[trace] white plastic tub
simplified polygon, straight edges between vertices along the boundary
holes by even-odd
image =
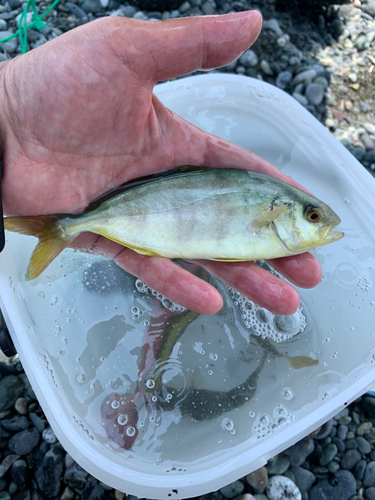
[[[155,91],[164,104],[197,126],[249,149],[268,160],[329,204],[342,220],[340,228],[346,235],[343,240],[314,251],[323,266],[324,280],[314,290],[300,290],[307,327],[294,340],[276,345],[281,354],[310,356],[320,361],[318,365],[295,371],[290,368],[285,357],[268,355],[261,367],[262,351],[243,325],[239,308],[227,292],[225,311],[215,317],[200,316],[191,323],[179,341],[165,376],[170,385],[226,391],[254,373],[254,393],[245,404],[216,418],[197,422],[175,412],[164,410],[156,414],[156,422],[150,422],[147,410],[142,416],[145,424],[131,451],[124,450],[108,439],[101,423],[101,404],[109,394],[130,392],[136,380],[141,354],[145,319],[152,295],[138,293],[133,279],[102,259],[67,250],[36,280],[26,284],[23,278],[35,239],[10,233],[0,261],[0,305],[25,370],[49,422],[64,447],[81,466],[103,482],[129,494],[160,499],[193,497],[217,489],[265,464],[268,459],[290,446],[334,415],[373,384],[375,379],[375,267],[373,202],[375,198],[375,181],[330,133],[290,96],[265,83],[245,77],[211,74],[158,85]],[[144,317],[134,317],[133,306],[145,311]]]

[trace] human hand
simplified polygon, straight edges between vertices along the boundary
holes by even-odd
[[[268,163],[242,148],[197,129],[163,106],[152,93],[155,82],[179,76],[198,69],[209,69],[227,64],[237,57],[255,41],[261,28],[261,15],[254,11],[229,15],[179,19],[153,23],[123,18],[107,17],[79,27],[32,51],[0,66],[2,112],[0,122],[3,144],[4,177],[3,182],[3,200],[5,213],[15,215],[36,215],[60,213],[79,213],[94,199],[129,180],[187,164],[210,167],[232,167],[258,171],[293,182]],[[75,240],[73,247],[110,256],[124,269],[178,303],[201,313],[215,313],[222,307],[222,298],[214,288],[176,265],[168,259],[145,257],[104,238],[86,232]],[[224,282],[234,287],[257,303],[278,314],[289,314],[295,311],[299,303],[298,294],[291,286],[250,262],[224,263],[204,261],[200,263]],[[272,265],[292,282],[302,287],[314,287],[321,279],[320,265],[309,253],[273,261]]]

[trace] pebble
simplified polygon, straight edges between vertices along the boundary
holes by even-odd
[[[324,447],[319,461],[320,465],[325,466],[327,466],[333,459],[337,454],[338,450],[336,445],[331,443]]]
[[[18,376],[14,375],[4,376],[0,381],[0,412],[12,408],[16,401],[23,393],[24,389],[24,385]],[[7,50],[2,46],[5,44],[0,44],[3,50]],[[18,44],[17,39],[16,42]]]
[[[280,475],[275,475],[270,478],[267,486],[266,491],[269,500],[286,500],[284,499],[293,500],[302,500],[302,496],[300,491],[296,485],[288,478],[284,476]]]
[[[329,436],[332,430],[333,426],[333,419],[330,419],[320,427],[319,431],[314,437],[314,439],[318,440],[322,440]]]
[[[15,403],[15,409],[18,413],[22,415],[26,415],[27,413],[27,402],[25,398],[21,397],[17,399]]]
[[[350,450],[346,451],[341,460],[341,468],[347,470],[352,470],[355,466],[361,459],[361,455],[359,451],[356,449],[348,449]]]
[[[360,436],[356,438],[356,441],[358,446],[358,450],[363,454],[365,454],[365,455],[370,453],[372,449],[370,444],[364,437]]]
[[[231,499],[243,493],[244,488],[244,484],[240,481],[236,481],[220,489],[220,493],[226,498]]]
[[[363,479],[367,463],[366,460],[360,460],[356,465],[354,471],[355,478],[360,481],[364,480]]]
[[[375,487],[369,487],[371,488],[367,488],[365,491],[366,500],[375,500]]]
[[[263,27],[261,27],[265,30],[267,29],[273,31],[277,37],[281,37],[283,34],[283,32],[277,20],[275,19],[271,19],[267,21],[263,21]]]
[[[52,444],[56,442],[57,440],[57,439],[53,431],[50,427],[49,427],[42,431],[42,437],[47,443]]]
[[[40,466],[36,469],[35,478],[39,488],[48,498],[52,498],[56,497],[60,490],[61,486],[61,478],[63,470],[63,450],[59,447],[55,447],[47,451]]]
[[[310,471],[304,468],[300,467],[292,467],[291,470],[294,475],[296,485],[302,493],[309,491],[313,485],[316,480],[314,474]]]
[[[10,450],[19,455],[26,455],[32,451],[38,443],[40,438],[40,435],[36,428],[31,428],[17,433],[12,436],[9,440],[8,446]]]
[[[288,71],[283,71],[279,73],[276,79],[276,83],[277,87],[283,90],[285,90],[291,81],[293,74]]]
[[[260,67],[263,72],[264,73],[269,76],[272,76],[274,73],[268,62],[266,60],[262,60],[260,63]]]
[[[294,86],[300,83],[308,84],[310,83],[316,78],[317,74],[315,70],[313,69],[308,69],[299,73],[294,77],[292,81],[292,85]]]
[[[4,476],[10,467],[12,466],[14,462],[20,458],[18,455],[14,454],[9,454],[11,455],[7,455],[3,460],[0,465],[0,479]]]
[[[325,499],[330,500],[348,500],[356,493],[356,484],[354,476],[349,471],[341,470],[333,475],[333,480],[329,481],[326,478],[314,486],[312,488],[309,492],[309,500],[321,500]]]
[[[30,425],[30,421],[24,416],[17,415],[9,419],[3,419],[1,422],[1,426],[5,429],[12,432],[21,431],[27,429]]]
[[[257,65],[258,63],[258,57],[254,51],[250,49],[248,49],[245,53],[240,56],[239,61],[240,64],[246,67],[253,67]]]
[[[296,92],[295,91],[292,95],[294,99],[298,101],[302,106],[307,106],[309,101],[308,100],[306,97]]]
[[[364,127],[367,133],[375,135],[375,125],[371,123],[366,123],[365,122]],[[372,423],[370,422],[369,422],[370,424]]]
[[[261,490],[265,488],[267,486],[268,482],[268,473],[267,468],[264,466],[251,473],[246,476],[246,480],[250,486],[257,490]]]
[[[290,460],[289,458],[286,454],[282,453],[271,459],[269,460],[266,465],[268,472],[269,475],[280,475],[284,473],[285,471],[289,469],[290,465]]]
[[[366,487],[375,486],[375,461],[372,461],[367,464],[363,480],[363,486]]]
[[[375,143],[373,139],[368,135],[367,134],[363,134],[361,137],[361,140],[366,149],[367,150],[371,150],[375,149]]]
[[[288,449],[285,453],[289,456],[290,462],[292,466],[300,466],[305,460],[314,450],[314,442],[311,438],[310,440],[305,439],[300,441]]]
[[[322,102],[324,98],[324,90],[321,85],[313,83],[312,83],[308,85],[306,89],[305,94],[310,103],[316,106],[320,105]]]
[[[28,473],[28,466],[25,460],[19,459],[14,462],[11,468],[11,474],[12,480],[15,484],[19,486],[23,486],[26,482]]]

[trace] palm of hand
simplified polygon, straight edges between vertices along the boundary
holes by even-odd
[[[5,140],[4,156],[5,168],[3,199],[6,212],[16,215],[31,215],[80,212],[97,197],[131,179],[186,164],[222,167],[233,166],[261,171],[285,179],[283,175],[266,162],[234,145],[213,137],[189,124],[165,108],[152,93],[155,82],[201,68],[210,68],[228,63],[241,53],[256,38],[260,23],[260,16],[242,15],[191,19],[152,24],[125,19],[105,18],[77,29],[3,66],[2,79],[6,123],[3,127]],[[219,293],[210,286],[166,259],[144,257],[94,234],[82,234],[75,242],[75,247],[93,250],[110,256],[122,267],[172,299],[196,311],[210,313],[218,310],[222,303]],[[202,263],[209,270],[230,285],[234,286],[260,304],[282,314],[293,312],[298,304],[298,296],[292,287],[248,262],[236,264]],[[305,255],[281,260],[275,267],[300,286],[313,286],[320,280],[320,267],[311,256]]]

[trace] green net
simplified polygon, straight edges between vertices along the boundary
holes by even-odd
[[[27,49],[27,31],[32,28],[39,30],[48,25],[41,20],[50,13],[60,0],[54,0],[48,9],[41,15],[38,14],[35,0],[28,0],[25,7],[22,12],[21,16],[18,23],[18,31],[15,33],[7,37],[0,40],[0,44],[1,43],[5,42],[17,36],[18,36],[20,40],[21,52],[22,54],[26,53]],[[27,14],[31,8],[31,10],[33,15],[31,24],[27,24],[26,20],[27,18]]]

